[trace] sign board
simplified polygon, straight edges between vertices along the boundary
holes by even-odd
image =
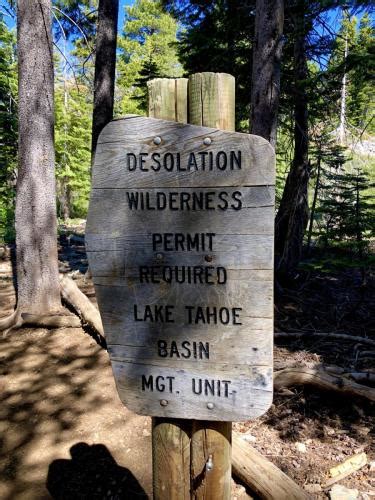
[[[86,246],[114,374],[120,398],[129,409],[144,415],[206,420],[238,421],[259,416],[267,410],[272,400],[274,181],[274,153],[269,143],[260,137],[149,118],[133,116],[109,123],[100,135],[92,177],[92,191],[86,231]]]

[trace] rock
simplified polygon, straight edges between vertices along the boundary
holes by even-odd
[[[295,445],[295,446],[297,450],[298,451],[302,453],[306,453],[307,452],[306,445],[304,443],[300,442],[296,442]]]
[[[149,430],[147,429],[143,429],[142,435],[145,437],[147,437],[151,436],[151,434]]]
[[[316,483],[311,483],[313,484],[306,484],[304,487],[305,490],[310,493],[318,493],[322,491],[322,489],[321,485]]]
[[[324,433],[330,436],[334,435],[335,434],[335,430],[332,428],[328,426],[323,426]]]
[[[359,491],[356,489],[350,489],[344,486],[339,484],[335,484],[332,488],[329,493],[330,497],[331,500],[357,500],[359,496]]]
[[[369,468],[370,472],[375,472],[375,461],[373,461],[369,463]]]
[[[256,442],[256,437],[250,434],[247,434],[243,436],[243,439],[247,442],[253,443]]]

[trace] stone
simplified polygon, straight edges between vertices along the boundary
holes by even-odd
[[[359,491],[356,489],[350,489],[344,486],[339,484],[335,484],[331,489],[329,493],[330,497],[331,500],[357,500],[359,496]]]
[[[312,483],[310,484],[306,484],[304,487],[305,490],[310,493],[318,493],[322,491],[322,488],[320,484],[316,483]]]
[[[256,442],[256,437],[250,434],[246,434],[248,435],[244,435],[243,438],[246,442],[252,443]]]
[[[305,453],[307,452],[306,445],[304,443],[300,442],[296,442],[295,445],[296,449],[301,453]]]

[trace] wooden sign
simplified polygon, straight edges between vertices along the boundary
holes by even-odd
[[[274,181],[274,153],[269,143],[260,137],[149,118],[132,116],[109,123],[100,135],[92,178],[92,191],[86,231],[86,245],[114,375],[121,400],[129,409],[144,415],[207,420],[237,421],[260,416],[272,402]]]

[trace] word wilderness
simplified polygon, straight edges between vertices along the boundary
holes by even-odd
[[[270,145],[260,137],[141,117],[133,116],[107,124],[100,136],[92,176],[93,183],[86,232],[86,246],[114,374],[120,398],[129,409],[144,415],[211,420],[234,421],[257,417],[266,411],[272,400],[273,274],[274,160],[274,153]]]

